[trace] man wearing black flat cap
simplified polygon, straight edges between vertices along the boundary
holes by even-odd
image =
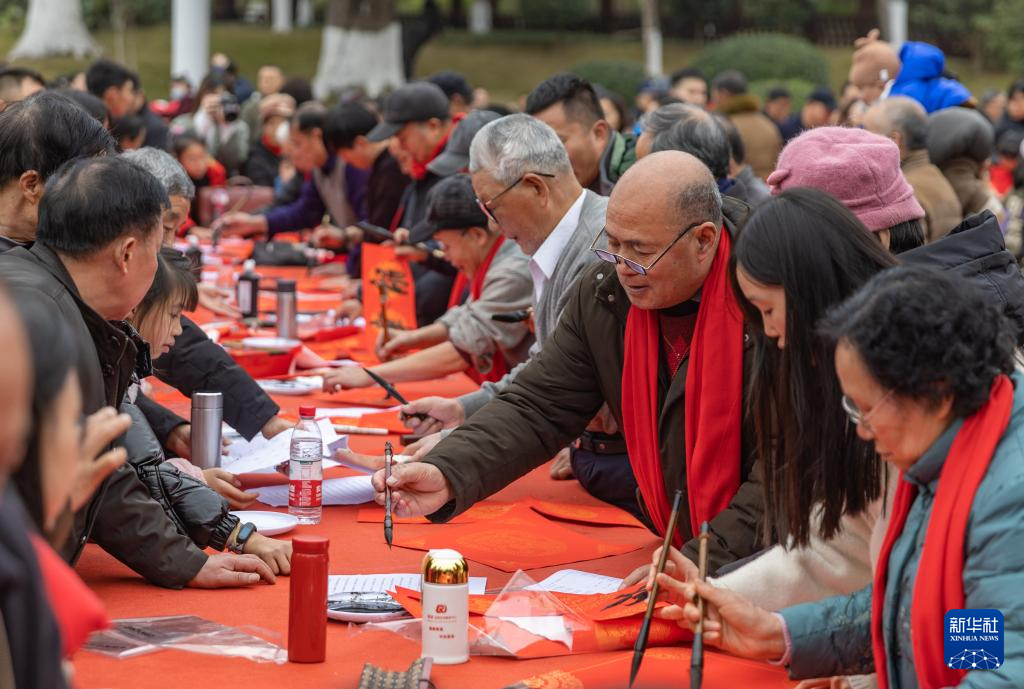
[[[473,97],[473,91],[465,77],[462,73],[446,70],[432,75],[426,80],[439,86],[449,100],[449,112],[453,117],[458,113],[469,113],[472,107]]]
[[[401,87],[392,93],[385,101],[383,119],[366,137],[371,142],[380,142],[393,138],[392,145],[411,160],[409,174],[412,179],[404,193],[398,209],[388,229],[413,229],[426,215],[426,195],[443,177],[431,171],[426,166],[442,153],[452,132],[454,119],[449,115],[448,100],[441,88],[429,82],[412,82]],[[439,266],[426,267],[417,263],[412,266],[415,281],[417,323],[421,326],[432,324],[445,310],[456,272]],[[412,243],[431,239],[428,237],[409,237]]]
[[[426,219],[414,228],[414,233],[435,238],[444,249],[448,259],[460,272],[448,303],[448,309],[435,323],[414,330],[395,332],[389,341],[378,343],[377,354],[384,363],[373,368],[374,372],[393,382],[432,379],[463,370],[478,382],[499,380],[514,367],[527,359],[534,338],[525,321],[505,322],[495,321],[492,316],[524,311],[532,305],[533,284],[527,256],[511,241],[489,226],[488,218],[478,205],[469,175],[459,174],[441,180],[429,193],[429,209]],[[325,375],[324,389],[330,392],[344,388],[367,387],[374,383],[359,367],[343,367]],[[411,350],[421,350],[403,358],[396,358]]]

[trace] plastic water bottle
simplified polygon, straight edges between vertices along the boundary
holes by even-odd
[[[315,420],[315,406],[302,406],[299,410],[300,419],[292,431],[289,466],[289,513],[297,517],[300,524],[318,524],[321,519],[322,508],[323,454],[322,436]]]

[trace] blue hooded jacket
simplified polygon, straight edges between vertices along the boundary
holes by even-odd
[[[960,82],[942,76],[945,62],[944,53],[938,48],[927,43],[905,42],[899,52],[902,66],[889,94],[906,96],[918,101],[930,113],[946,108],[960,105],[971,98],[971,93]]]

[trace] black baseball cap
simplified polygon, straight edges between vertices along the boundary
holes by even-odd
[[[472,100],[473,94],[471,87],[465,77],[461,74],[454,71],[446,70],[427,77],[427,81],[435,84],[440,87],[449,100],[455,95],[460,95],[467,103]]]
[[[412,242],[421,242],[426,240],[441,230],[477,227],[488,228],[488,219],[477,203],[476,195],[468,174],[457,174],[442,179],[428,192],[426,200],[428,207],[425,218],[413,228],[409,235]]]
[[[383,141],[395,135],[408,122],[425,122],[432,119],[448,120],[450,116],[448,100],[441,88],[434,84],[420,81],[407,84],[394,91],[385,101],[383,120],[366,136],[371,142]]]
[[[814,89],[806,98],[806,102],[818,102],[822,104],[830,111],[837,109],[837,103],[833,95],[831,90],[827,87],[822,86]]]
[[[468,168],[469,162],[469,151],[471,143],[476,134],[487,124],[501,117],[498,113],[487,110],[474,110],[456,125],[443,152],[426,166],[429,171],[440,176],[445,177],[456,174]]]

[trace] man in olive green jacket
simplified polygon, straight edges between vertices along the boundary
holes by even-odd
[[[622,383],[626,321],[630,308],[657,310],[670,317],[688,309],[693,312],[716,253],[723,226],[731,235],[744,220],[750,208],[732,198],[723,203],[710,171],[695,158],[682,152],[670,151],[649,155],[626,173],[613,193],[608,206],[606,230],[609,250],[649,268],[643,276],[620,261],[614,266],[601,262],[583,271],[557,328],[510,387],[442,441],[423,461],[398,465],[390,480],[399,515],[427,515],[433,521],[446,521],[548,460],[584,429],[605,402],[621,428],[623,422]],[[759,472],[749,454],[740,452],[739,487],[723,510],[711,520],[710,562],[712,570],[752,554],[757,549],[763,502]],[[666,495],[698,489],[686,485],[684,415],[688,357],[672,376],[662,356],[658,392],[660,461]],[[688,510],[682,509],[677,527],[686,544],[683,552],[695,559],[696,545]],[[384,491],[383,471],[374,476],[375,490]]]

